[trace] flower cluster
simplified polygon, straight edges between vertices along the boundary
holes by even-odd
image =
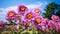
[[[7,14],[6,19],[10,22],[18,21],[18,24],[12,25],[13,26],[7,26],[6,24],[5,22],[5,26],[6,25],[5,28],[6,26],[8,27],[7,28],[11,28],[10,27],[15,30],[16,29],[26,30],[30,30],[34,29],[43,31],[46,32],[44,31],[49,32],[52,30],[59,31],[60,31],[60,20],[59,16],[55,15],[53,15],[51,16],[51,20],[47,19],[49,18],[44,18],[44,17],[39,14],[41,14],[41,10],[38,8],[37,8],[33,11],[28,11],[28,8],[24,5],[19,5],[18,8],[18,12],[16,13],[15,14],[14,10],[9,11]],[[0,21],[0,29],[2,25],[3,27],[4,23],[3,21],[2,21]]]

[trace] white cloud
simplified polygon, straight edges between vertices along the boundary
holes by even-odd
[[[30,9],[32,9],[37,8],[43,5],[43,3],[35,3],[37,4],[32,4],[26,6]]]
[[[25,5],[30,9],[32,9],[42,7],[42,5],[48,4],[45,2],[38,2],[34,4]],[[0,14],[3,13],[1,14],[5,14],[10,10],[15,10],[13,11],[17,12],[17,7],[19,6],[12,6],[10,7],[4,8],[0,8],[0,11],[2,11]]]
[[[27,5],[28,8],[31,9],[42,7],[42,6],[47,4],[47,2],[38,2],[34,4]]]
[[[0,8],[0,9],[2,12],[0,14],[3,13],[1,14],[5,14],[10,10],[15,10],[16,11],[17,10],[17,6],[11,6],[13,7],[4,8]]]

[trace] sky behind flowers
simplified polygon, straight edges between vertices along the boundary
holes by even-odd
[[[29,10],[31,10],[35,8],[41,8],[42,12],[45,12],[44,9],[46,6],[47,5],[52,2],[54,2],[60,4],[60,1],[59,3],[60,0],[4,0],[0,0],[0,21],[3,20],[1,21],[6,21],[5,17],[6,15],[9,10],[15,10],[16,13],[17,11],[17,9],[18,5],[23,4],[27,6]]]

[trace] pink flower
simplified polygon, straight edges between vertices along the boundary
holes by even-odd
[[[3,30],[5,25],[3,21],[0,21],[0,30]]]
[[[55,21],[59,21],[59,17],[55,15],[52,15],[51,19]]]
[[[55,30],[58,31],[60,30],[60,22],[57,22],[55,25]]]
[[[34,19],[35,23],[38,24],[42,23],[43,21],[43,17],[41,16],[36,16]]]
[[[0,25],[3,25],[5,23],[2,21],[0,21]]]
[[[32,12],[26,12],[24,15],[24,19],[27,21],[29,21],[34,20],[35,14]]]
[[[39,29],[41,29],[44,25],[45,27],[45,23],[43,22],[44,18],[41,16],[36,16],[34,19],[34,25]]]
[[[6,18],[8,21],[14,20],[14,19],[16,15],[16,13],[12,10],[8,12]]]
[[[25,5],[19,5],[18,8],[18,13],[20,14],[24,14],[28,9]]]
[[[40,15],[41,11],[39,8],[37,8],[33,11],[38,15]]]
[[[55,24],[56,24],[58,23],[52,20],[50,20],[48,24],[49,28],[51,29],[55,29]]]

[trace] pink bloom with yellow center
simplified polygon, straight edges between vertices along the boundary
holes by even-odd
[[[59,17],[55,15],[52,15],[51,19],[52,17],[52,20],[59,21]]]
[[[35,16],[33,12],[26,12],[24,15],[24,19],[29,21],[33,20]]]
[[[34,13],[40,13],[42,11],[38,8],[37,7],[34,11],[36,12]]]
[[[43,17],[41,16],[36,16],[34,20],[35,22],[35,23],[39,24],[42,23],[43,19]]]
[[[42,21],[45,19],[41,16],[36,16],[34,19],[34,23],[37,28],[41,29],[43,25],[44,27],[45,25],[46,24]]]
[[[36,23],[38,24],[42,22],[41,18],[36,18]]]
[[[41,11],[39,8],[37,8],[33,11],[38,15],[40,15]]]
[[[20,14],[24,14],[28,9],[25,5],[19,5],[18,10],[19,15]]]
[[[11,11],[8,15],[11,17],[15,16],[14,15]]]
[[[16,13],[12,10],[11,12],[10,10],[7,14],[6,19],[9,21],[14,20]]]

